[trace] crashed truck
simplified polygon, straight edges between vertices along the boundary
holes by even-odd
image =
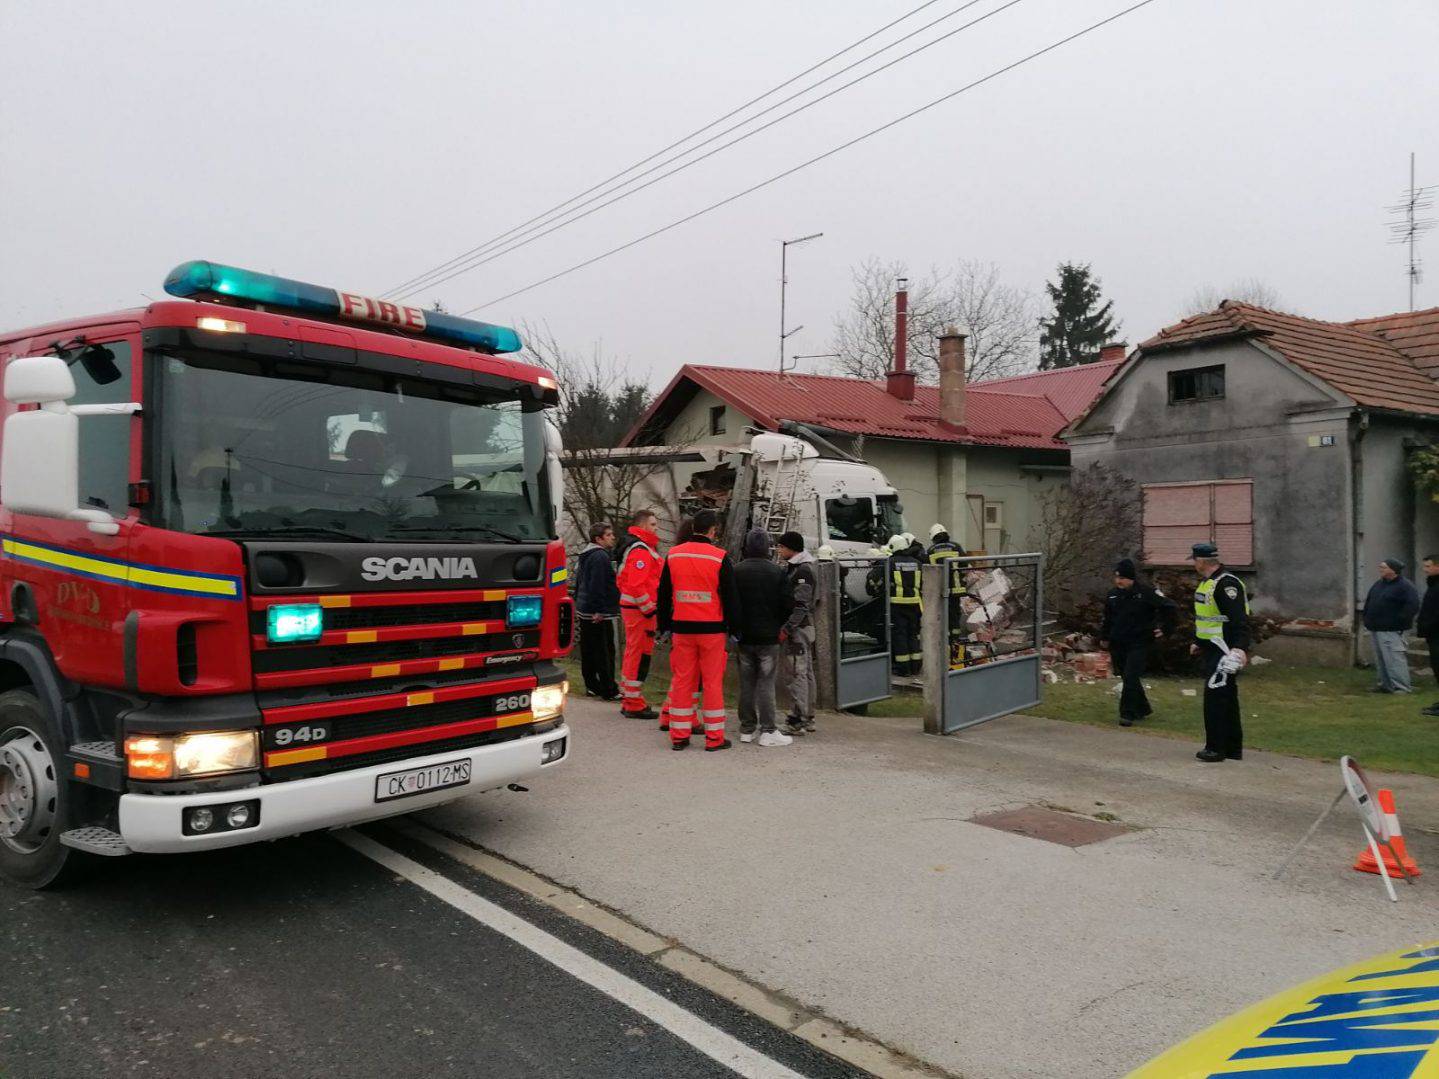
[[[649,446],[567,452],[562,459],[565,470],[610,469],[613,484],[635,487],[627,503],[635,508],[652,504],[671,525],[705,507],[720,512],[725,522],[722,544],[737,558],[745,531],[760,526],[776,537],[790,529],[803,535],[810,550],[829,544],[839,558],[864,556],[906,529],[898,493],[878,468],[841,449],[805,425],[785,421],[778,433],[753,430],[747,446]],[[580,539],[585,522],[566,522],[569,538]]]
[[[908,531],[898,492],[879,468],[838,447],[808,425],[784,420],[776,433],[752,428],[747,446],[646,446],[566,452],[562,459],[565,471],[609,469],[609,483],[634,489],[627,502],[633,508],[654,506],[672,527],[705,507],[720,512],[725,525],[720,543],[738,560],[745,533],[761,526],[774,538],[791,529],[800,533],[811,551],[828,544],[839,561],[843,585],[839,627],[844,637],[886,642],[884,590],[889,586],[881,554],[890,538]],[[974,666],[1032,647],[1025,611],[1031,599],[1033,581],[1013,579],[999,563],[969,562],[955,568],[949,625],[950,669]],[[575,551],[582,545],[584,522],[567,521],[563,532]],[[595,491],[593,474],[586,483]]]

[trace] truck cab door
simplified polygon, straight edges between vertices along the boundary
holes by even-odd
[[[3,589],[0,606],[6,620],[30,624],[44,637],[62,673],[73,680],[92,685],[124,685],[123,635],[130,601],[128,547],[136,512],[130,505],[130,484],[139,478],[141,436],[139,415],[86,415],[79,420],[78,467],[80,507],[108,514],[119,528],[114,535],[98,534],[84,521],[13,512],[4,506],[4,491],[0,489],[0,527],[3,531]],[[128,324],[85,329],[83,343],[66,349],[76,390],[68,405],[123,404],[141,399],[138,327]],[[35,339],[21,355],[53,352],[52,342]],[[0,443],[0,454],[16,449]],[[6,415],[17,409],[6,401]]]

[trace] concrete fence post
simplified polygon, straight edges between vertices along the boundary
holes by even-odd
[[[922,568],[922,597],[923,605],[921,633],[923,673],[924,729],[927,734],[944,734],[944,689],[949,667],[948,633],[946,624],[946,601],[943,592],[945,566],[925,564]]]
[[[818,709],[838,710],[838,694],[837,677],[840,646],[840,619],[839,605],[835,600],[839,585],[839,566],[834,561],[821,561],[816,564],[817,576],[817,607],[814,620],[816,631],[814,655]]]

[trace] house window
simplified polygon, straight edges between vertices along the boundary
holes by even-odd
[[[1169,404],[1187,402],[1223,399],[1225,395],[1225,370],[1223,365],[1173,371],[1169,373]]]
[[[723,435],[726,431],[726,408],[724,404],[713,406],[709,409],[709,434],[714,435]]]
[[[984,507],[984,528],[1003,528],[1003,503],[985,502]]]
[[[1252,479],[1143,485],[1143,543],[1146,561],[1154,565],[1180,565],[1189,563],[1191,547],[1194,543],[1211,542],[1218,546],[1221,559],[1227,564],[1239,566],[1254,564],[1253,540]]]

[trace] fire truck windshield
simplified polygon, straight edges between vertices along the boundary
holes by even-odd
[[[183,532],[257,536],[312,532],[336,539],[436,542],[458,539],[536,541],[554,536],[545,464],[544,418],[537,402],[478,387],[371,370],[192,353],[155,357],[157,415],[153,416],[155,522],[163,527]]]

